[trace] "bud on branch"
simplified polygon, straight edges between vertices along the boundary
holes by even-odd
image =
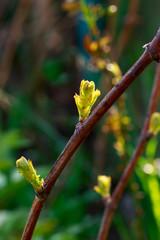
[[[151,117],[150,121],[149,132],[151,132],[155,137],[157,135],[160,130],[160,113],[156,112],[152,114]]]
[[[110,197],[111,180],[111,177],[110,176],[100,175],[99,175],[97,179],[98,181],[98,186],[94,186],[94,190],[98,193],[105,199]]]
[[[81,82],[80,89],[80,95],[75,94],[74,96],[78,111],[79,115],[79,121],[81,121],[85,120],[88,116],[93,105],[97,99],[100,94],[101,94],[99,90],[95,90],[95,85],[93,81],[89,82],[89,81],[82,80]]]
[[[35,190],[38,192],[42,191],[43,187],[43,181],[44,183],[43,177],[40,181],[39,179],[40,175],[37,175],[32,163],[29,159],[28,161],[23,157],[22,157],[16,161],[16,166],[20,174],[24,176],[28,182],[30,182]]]

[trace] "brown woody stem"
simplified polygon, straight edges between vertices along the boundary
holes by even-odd
[[[35,196],[30,212],[23,232],[22,239],[26,239],[30,240],[32,236],[35,226],[39,217],[40,213],[45,201],[44,199],[40,199],[36,196]]]
[[[157,106],[160,93],[160,64],[158,64],[157,69],[157,73],[156,75],[153,89],[148,110],[143,129],[142,129],[140,137],[137,145],[132,157],[125,170],[115,190],[114,191],[110,202],[106,205],[104,213],[102,222],[97,240],[106,240],[108,235],[109,230],[113,215],[120,199],[125,189],[132,174],[137,163],[139,158],[143,152],[144,149],[149,140],[152,136],[153,135],[148,132],[149,127],[149,123],[151,115],[156,111]]]
[[[123,93],[128,87],[147,66],[154,60],[160,61],[160,28],[156,35],[150,44],[148,44],[144,53],[139,59],[132,67],[122,78],[111,90],[104,98],[94,110],[88,118],[82,123],[77,124],[75,131],[62,152],[58,158],[50,171],[44,181],[44,190],[40,193],[37,194],[37,198],[33,203],[34,206],[35,201],[39,206],[33,214],[32,212],[36,208],[32,206],[27,223],[25,228],[25,232],[23,235],[22,240],[30,240],[35,226],[37,221],[43,205],[50,193],[56,181],[66,165],[79,146],[88,135],[96,124],[102,117],[106,112]]]

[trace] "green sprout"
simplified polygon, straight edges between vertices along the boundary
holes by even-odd
[[[28,182],[30,182],[35,190],[39,192],[42,191],[43,187],[43,181],[44,183],[43,177],[40,181],[39,179],[40,175],[37,175],[32,163],[29,159],[27,162],[26,158],[22,157],[16,161],[16,166],[20,174],[24,176]]]
[[[149,128],[149,132],[151,132],[155,137],[157,135],[160,130],[160,113],[156,112],[151,115],[151,116]]]
[[[100,175],[99,175],[97,179],[98,181],[98,185],[96,186],[94,186],[94,190],[98,193],[105,199],[110,197],[111,180],[111,177],[110,176]]]
[[[89,81],[82,80],[80,86],[80,95],[75,94],[74,96],[78,111],[79,115],[79,121],[81,121],[85,120],[88,116],[93,105],[97,99],[100,94],[101,94],[99,90],[95,90],[95,85],[93,81],[89,82]]]

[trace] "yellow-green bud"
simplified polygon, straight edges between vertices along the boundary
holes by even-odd
[[[95,91],[95,85],[93,81],[89,82],[89,81],[82,80],[81,82],[80,91],[80,95],[90,96],[91,93]]]
[[[40,175],[38,175],[37,176],[36,171],[33,166],[31,161],[29,159],[28,161],[23,157],[22,157],[16,161],[16,166],[20,174],[24,176],[25,177],[27,181],[31,183],[35,190],[39,192],[42,191],[43,187],[43,181],[44,183],[43,177],[40,181],[39,179]]]
[[[151,117],[150,121],[149,132],[151,132],[155,137],[157,135],[160,130],[160,113],[156,112],[152,114]]]
[[[25,171],[29,170],[28,163],[28,161],[23,157],[22,157],[16,161],[16,168],[17,166],[19,173],[21,171]]]
[[[98,185],[96,186],[94,186],[94,190],[98,193],[104,198],[109,198],[110,196],[111,181],[111,177],[110,176],[100,175],[99,175],[97,179],[98,181]]]
[[[90,112],[91,108],[97,99],[100,94],[100,92],[99,90],[95,90],[95,85],[93,81],[89,82],[89,81],[82,80],[80,86],[80,95],[75,94],[74,96],[78,111],[79,115],[79,121],[82,121],[87,118]]]

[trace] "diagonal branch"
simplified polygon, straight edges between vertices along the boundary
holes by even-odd
[[[30,240],[32,236],[35,226],[41,211],[43,205],[50,193],[56,181],[66,165],[79,146],[88,135],[96,124],[102,117],[106,112],[122,94],[137,77],[150,63],[154,60],[160,61],[160,28],[159,30],[154,38],[151,43],[148,44],[144,53],[134,65],[111,90],[104,98],[94,110],[88,118],[82,123],[77,124],[75,131],[57,160],[48,174],[44,181],[44,188],[41,193],[37,193],[35,198],[23,233],[22,240]]]
[[[109,230],[113,215],[120,199],[126,187],[131,176],[138,161],[138,160],[151,137],[153,137],[151,133],[148,132],[149,128],[149,123],[151,115],[155,112],[158,104],[158,101],[160,93],[160,64],[158,64],[157,69],[157,71],[150,101],[147,114],[144,125],[143,129],[142,129],[138,143],[132,157],[125,170],[114,192],[112,198],[108,201],[110,202],[106,202],[106,205],[102,222],[97,240],[106,240],[108,235]]]

